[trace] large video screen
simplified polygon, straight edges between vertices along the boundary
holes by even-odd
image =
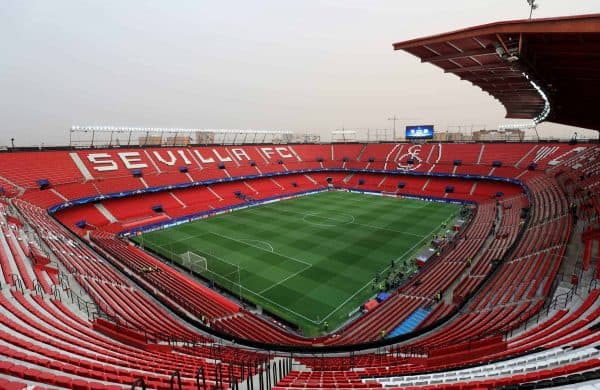
[[[405,135],[406,139],[432,139],[434,134],[434,125],[418,125],[416,126],[406,126],[406,131]]]

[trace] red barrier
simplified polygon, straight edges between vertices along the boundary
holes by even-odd
[[[146,337],[141,333],[135,331],[131,329],[123,327],[113,323],[100,318],[97,318],[93,323],[93,329],[98,331],[111,337],[117,340],[134,346],[141,347],[145,347],[147,343],[146,342]]]
[[[507,347],[507,343],[503,339],[502,334],[485,339],[455,344],[450,346],[429,351],[429,357],[427,360],[427,366],[438,366],[441,364],[449,364],[453,362],[459,363],[470,360],[501,352],[506,351]]]

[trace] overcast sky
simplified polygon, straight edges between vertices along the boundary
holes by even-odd
[[[391,50],[394,42],[494,21],[528,17],[527,0],[440,0],[418,1],[384,0],[306,0],[174,1],[0,0],[0,145],[7,145],[14,136],[16,145],[65,144],[68,140],[68,128],[75,124],[120,125],[150,127],[241,128],[287,129],[320,132],[326,139],[332,130],[343,128],[383,128],[392,126],[386,119],[394,114],[401,118],[398,127],[410,123],[435,123],[438,130],[461,125],[486,125],[489,129],[505,122],[503,106],[478,89],[408,54]],[[600,12],[600,0],[538,0],[540,6],[534,16],[546,17]],[[570,134],[573,130],[545,124],[539,128],[544,135]]]

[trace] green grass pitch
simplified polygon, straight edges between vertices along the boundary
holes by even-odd
[[[313,336],[322,331],[326,321],[330,331],[344,323],[357,308],[376,293],[373,289],[373,279],[376,274],[385,274],[393,259],[399,264],[412,261],[415,252],[428,243],[432,235],[440,231],[440,225],[453,217],[460,207],[450,204],[375,196],[345,192],[330,191],[244,209],[145,234],[133,240],[158,254],[185,267],[193,267],[180,256],[189,251],[205,258],[208,271],[198,272],[236,296],[240,294],[247,300],[262,307],[267,311],[298,326],[306,335]]]

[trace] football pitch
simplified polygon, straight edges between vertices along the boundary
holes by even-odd
[[[394,259],[395,266],[411,263],[416,252],[430,241],[432,235],[441,231],[441,224],[450,221],[459,209],[457,205],[335,191],[328,191],[243,209],[161,230],[150,232],[134,238],[137,243],[169,260],[194,271],[226,290],[233,296],[238,296],[299,327],[308,336],[313,336],[324,330],[326,322],[330,331],[346,322],[358,307],[377,293],[372,284],[376,275],[386,275]]]

